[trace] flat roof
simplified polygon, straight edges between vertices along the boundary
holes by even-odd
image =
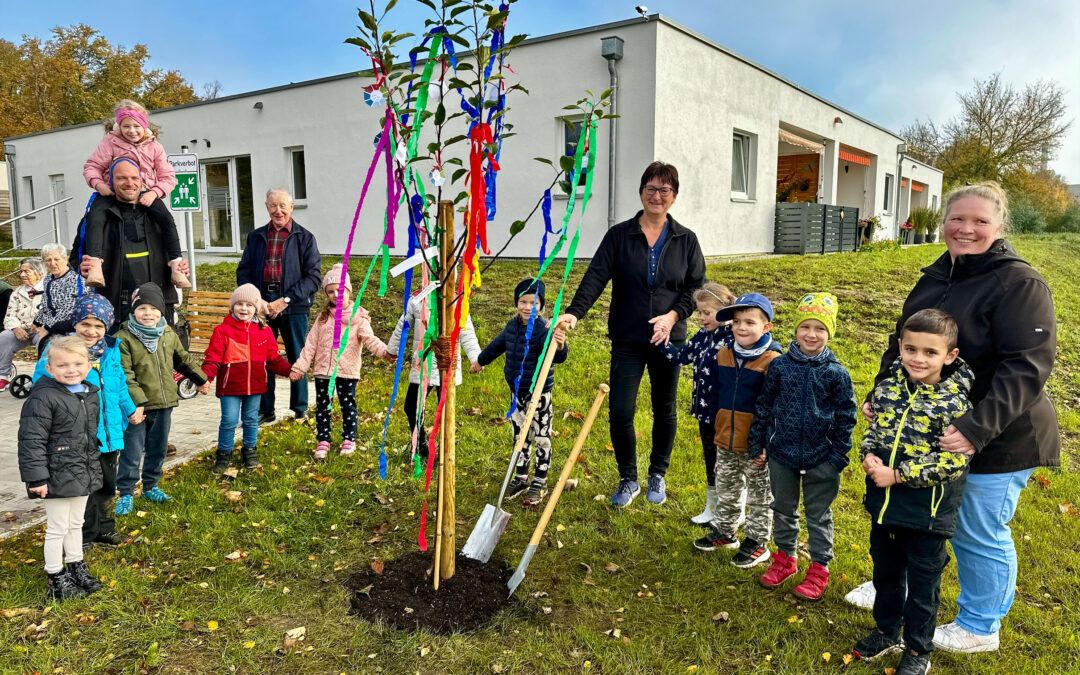
[[[771,70],[656,12],[647,18],[662,23],[708,45],[721,52],[758,70],[811,97],[836,109],[901,141],[904,139],[894,132],[865,118],[799,85]],[[360,70],[231,95],[154,110],[158,113],[212,104],[352,78],[371,72],[371,70]],[[634,18],[525,39],[520,45],[528,45],[640,24],[644,19]],[[9,137],[4,140],[15,140],[89,126],[101,124],[100,120],[83,123]]]

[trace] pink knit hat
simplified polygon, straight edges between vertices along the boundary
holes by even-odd
[[[343,265],[340,263],[335,263],[332,267],[324,276],[322,280],[322,288],[324,289],[331,284],[339,284],[341,281],[341,277]],[[352,286],[350,277],[346,273],[345,280],[345,289],[351,293],[352,291]]]
[[[230,313],[237,302],[246,302],[251,304],[258,308],[261,303],[261,295],[257,287],[249,283],[240,286],[234,290],[230,297],[229,304]]]

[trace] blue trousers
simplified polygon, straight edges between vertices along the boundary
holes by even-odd
[[[163,473],[163,465],[167,450],[171,419],[172,408],[145,411],[145,420],[140,424],[129,424],[124,433],[124,448],[120,452],[119,464],[117,472],[116,485],[120,495],[132,495],[140,476],[140,462],[142,484],[144,493],[156,486]]]
[[[268,322],[276,339],[280,335],[285,347],[287,361],[295,363],[305,343],[308,330],[308,316],[306,312],[295,314],[282,314]],[[306,413],[308,406],[308,386],[305,378],[290,384],[289,408],[295,413],[300,414]],[[276,374],[268,369],[266,391],[262,396],[259,406],[260,414],[273,414],[275,409]],[[266,300],[271,301],[276,298],[271,297]]]
[[[1034,469],[1001,474],[968,474],[958,518],[958,524],[952,543],[961,590],[957,601],[959,609],[955,622],[969,632],[979,635],[989,635],[998,631],[1003,617],[1009,612],[1014,598],[1018,567],[1016,553],[1009,523],[1014,514],[1020,494]]]
[[[242,439],[244,447],[256,447],[258,435],[258,419],[261,394],[254,394],[246,396],[231,395],[220,397],[221,417],[218,436],[217,451],[218,456],[229,456],[233,450],[236,429],[238,422],[242,422]]]

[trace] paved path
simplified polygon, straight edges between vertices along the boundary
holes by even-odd
[[[44,509],[40,501],[27,499],[25,485],[19,479],[17,452],[17,430],[23,401],[6,392],[0,393],[0,539],[42,522],[44,518]],[[177,448],[177,452],[168,456],[165,463],[166,469],[185,463],[215,445],[220,417],[219,401],[213,394],[180,401],[179,407],[173,412],[169,442]],[[288,380],[278,379],[277,414],[279,419],[292,415],[288,408]],[[19,373],[32,373],[33,363],[15,361]],[[313,402],[316,398],[312,384],[308,399]]]

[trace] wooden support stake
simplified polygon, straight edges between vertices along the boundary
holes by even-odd
[[[440,574],[443,579],[452,578],[455,572],[456,550],[455,468],[456,420],[456,358],[452,358],[450,368],[441,374],[441,385],[445,387],[446,397],[443,413],[442,426],[444,436],[440,464],[440,483],[442,487],[438,518],[441,522],[440,562]],[[441,230],[440,249],[441,264],[439,274],[447,277],[440,289],[440,337],[449,337],[454,329],[453,311],[455,307],[453,301],[457,293],[456,272],[446,275],[453,263],[454,237],[454,203],[445,199],[439,203],[438,222]]]

